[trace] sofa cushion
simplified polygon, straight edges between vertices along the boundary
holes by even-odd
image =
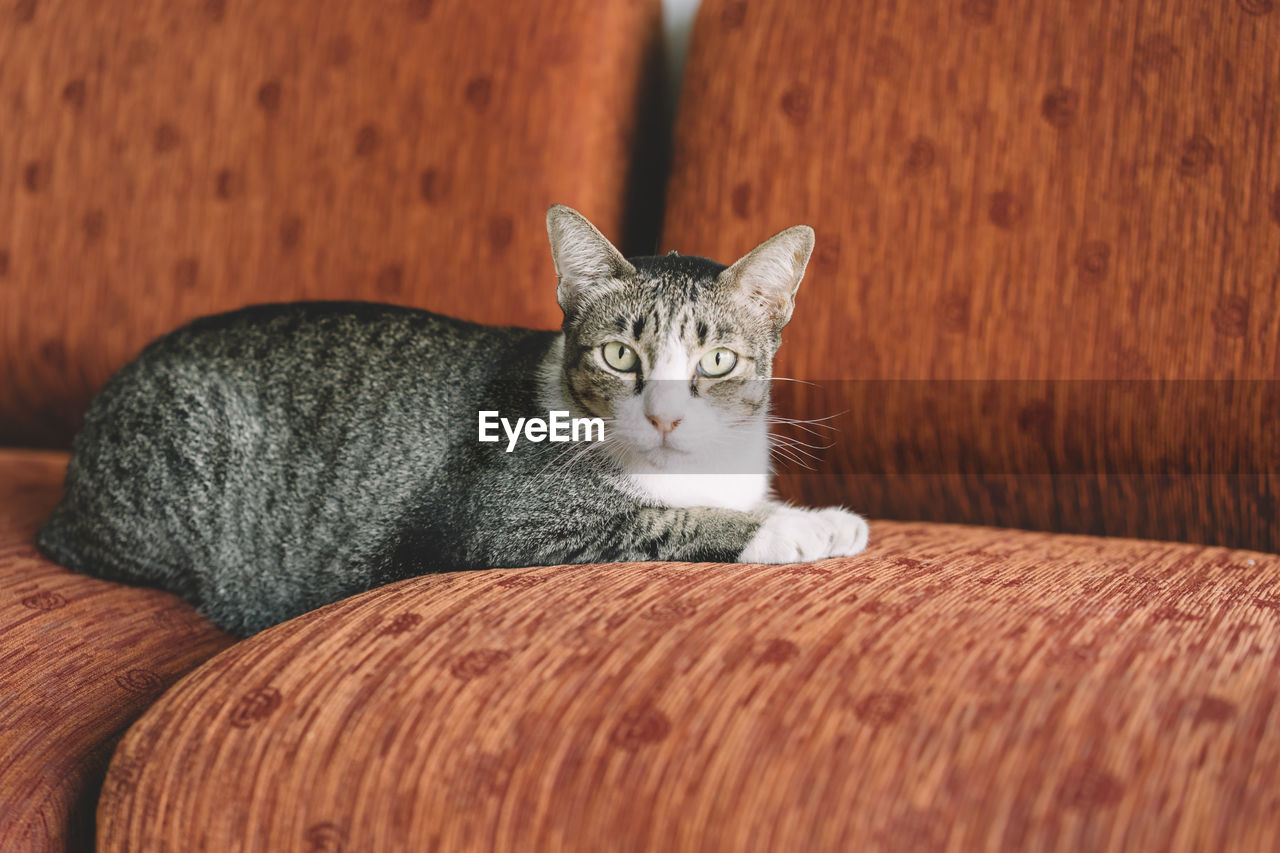
[[[890,521],[873,524],[871,549],[859,557],[792,566],[623,564],[433,575],[374,590],[265,631],[224,653],[165,694],[127,734],[112,761],[99,811],[99,842],[105,849],[178,848],[197,837],[211,849],[290,850],[609,849],[613,850],[1274,849],[1280,842],[1274,769],[1280,761],[1280,558],[1250,551]]]
[[[195,316],[256,302],[336,298],[398,302],[489,322],[555,327],[561,322],[543,217],[550,202],[578,207],[614,239],[626,238],[628,182],[639,190],[632,209],[656,188],[631,173],[657,147],[638,141],[639,114],[660,17],[660,0],[567,0],[522,6],[517,14],[497,0],[343,0],[321,4],[268,0],[104,4],[95,0],[6,4],[0,21],[0,340],[0,445],[65,446],[92,392],[145,342]],[[651,247],[653,234],[629,239]]]
[[[0,849],[11,852],[91,849],[97,792],[111,752],[124,730],[167,686],[233,642],[177,598],[158,591],[121,586],[74,574],[46,561],[33,547],[34,532],[60,498],[66,454],[0,450],[0,804]]]
[[[817,229],[816,247],[780,355],[780,374],[819,382],[820,387],[796,386],[795,414],[839,414],[837,445],[817,467],[824,475],[793,478],[786,487],[813,502],[847,501],[877,517],[918,518],[1188,540],[1280,551],[1280,478],[1276,473],[1272,429],[1280,404],[1280,148],[1280,4],[1269,2],[1091,4],[1060,0],[1024,4],[939,0],[884,5],[853,0],[812,3],[802,15],[786,0],[704,0],[693,37],[677,124],[663,247],[729,261],[772,232],[804,221]]]

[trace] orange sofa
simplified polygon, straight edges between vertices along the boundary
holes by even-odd
[[[1280,533],[1275,422],[1280,403],[1280,5],[1267,0],[1141,4],[942,2],[703,0],[670,144],[660,104],[659,0],[579,0],[523,6],[456,0],[138,4],[18,2],[0,10],[0,444],[0,544],[0,850],[211,850],[700,849],[705,850],[1280,849]],[[39,556],[32,535],[58,498],[68,442],[93,392],[146,341],[191,317],[256,301],[340,297],[403,302],[482,321],[554,327],[559,321],[541,215],[552,200],[575,205],[633,254],[671,248],[727,260],[785,225],[812,223],[819,239],[781,355],[780,404],[838,427],[815,471],[783,470],[779,485],[792,498],[844,503],[877,519],[867,553],[796,566],[613,564],[428,575],[367,592],[235,643],[171,595],[76,576]]]

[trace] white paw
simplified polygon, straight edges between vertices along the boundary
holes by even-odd
[[[863,551],[868,543],[869,529],[867,522],[858,515],[839,508],[804,509],[782,506],[769,515],[739,556],[739,563],[779,564],[805,562],[833,557],[850,556]]]

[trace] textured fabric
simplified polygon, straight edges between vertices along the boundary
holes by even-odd
[[[859,557],[788,567],[628,564],[465,573],[414,579],[357,596],[244,641],[167,692],[127,734],[111,763],[98,816],[102,849],[183,849],[194,837],[215,850],[872,850],[1272,850],[1280,846],[1275,768],[1280,765],[1280,557],[1195,546],[893,522],[873,524],[871,550]]]
[[[792,3],[705,0],[695,29],[680,108],[663,241],[666,248],[732,260],[771,232],[801,222],[815,226],[818,241],[780,356],[780,373],[821,382],[800,395],[804,415],[840,413],[838,445],[818,476],[789,483],[789,490],[814,501],[844,500],[869,514],[1205,541],[1280,550],[1273,426],[1280,394],[1266,386],[1235,386],[1253,408],[1218,405],[1223,382],[1280,378],[1280,4],[1270,0],[1000,3],[991,1],[810,2],[799,15]],[[1136,401],[1104,430],[1082,431],[1121,382],[1182,380],[1164,391],[1167,418]],[[1231,459],[1232,447],[1266,446],[1262,461]]]
[[[231,643],[230,638],[214,629],[179,599],[157,591],[125,587],[74,574],[43,560],[32,544],[35,531],[61,495],[66,454],[0,451],[0,851],[90,850],[97,791],[109,757],[121,733],[169,684]]]
[[[661,10],[658,0],[569,0],[512,7],[496,0],[347,0],[320,4],[283,0],[205,0],[181,2],[24,2],[0,4],[0,444],[65,445],[92,392],[145,342],[191,317],[256,302],[314,298],[358,298],[409,304],[487,322],[554,327],[560,322],[543,216],[553,200],[574,205],[615,239],[623,239],[629,182],[636,211],[654,187],[630,166],[656,148],[635,138]]]

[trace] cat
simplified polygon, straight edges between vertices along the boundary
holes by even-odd
[[[405,307],[356,302],[266,304],[199,319],[151,343],[97,394],[75,439],[64,498],[39,533],[38,546],[55,561],[81,573],[169,590],[188,600],[218,627],[243,637],[341,598],[406,577],[453,570],[618,561],[789,563],[859,553],[869,540],[866,521],[846,509],[796,509],[770,497],[768,411],[772,363],[815,241],[811,227],[782,230],[728,268],[705,258],[677,255],[625,258],[592,224],[569,207],[556,205],[546,215],[564,323],[560,332],[483,326]],[[513,421],[560,412],[605,423],[604,440],[567,443],[481,441],[485,411]]]

